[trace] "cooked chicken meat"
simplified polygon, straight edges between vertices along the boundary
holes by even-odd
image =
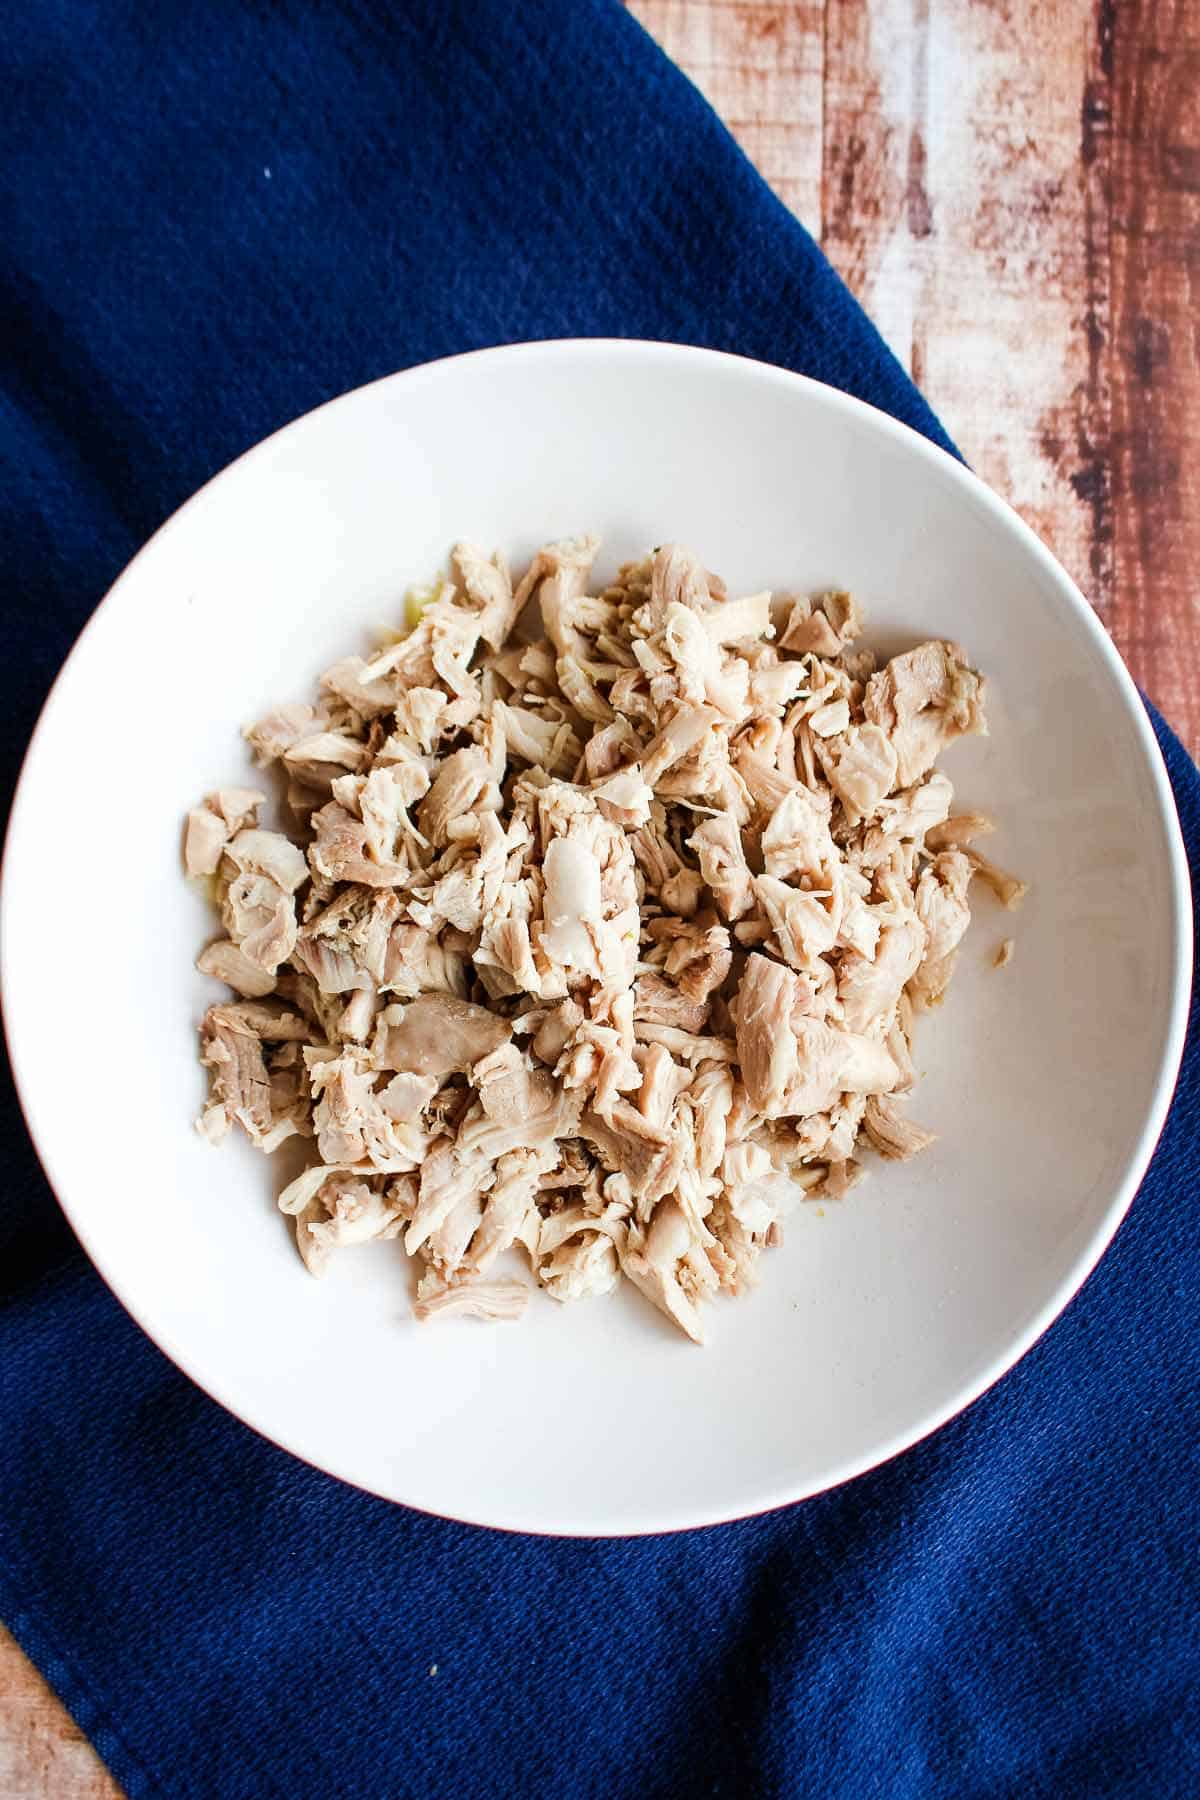
[[[186,816],[185,869],[208,882],[224,929],[197,962],[238,997],[209,1007],[200,1034],[211,1093],[198,1127],[214,1143],[235,1123],[264,1151],[295,1135],[312,1142],[312,1162],[280,1197],[307,1269],[321,1275],[337,1249],[391,1239],[419,1264],[415,1316],[518,1317],[528,1294],[505,1262],[522,1255],[547,1293],[562,1301],[607,1293],[624,1278],[697,1342],[712,1295],[745,1292],[795,1196],[840,1198],[861,1174],[860,1147],[903,1160],[934,1142],[902,1109],[914,1081],[913,1016],[942,999],[967,923],[974,876],[1011,908],[1026,890],[971,846],[992,824],[983,813],[953,812],[954,786],[934,762],[956,738],[985,731],[984,682],[954,642],[925,642],[877,667],[851,596],[734,598],[687,550],[667,543],[601,588],[591,579],[597,540],[584,536],[545,546],[515,585],[504,559],[463,542],[413,618],[369,656],[349,655],[324,674],[315,703],[281,705],[245,732],[260,766],[277,772],[287,829],[267,828],[259,789],[218,788]]]

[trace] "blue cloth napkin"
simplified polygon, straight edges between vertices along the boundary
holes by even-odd
[[[1180,1092],[1151,1173],[1109,1256],[1064,1317],[1007,1380],[933,1440],[846,1488],[773,1516],[673,1539],[573,1543],[504,1536],[426,1518],[359,1494],[285,1456],[225,1415],[153,1349],[82,1260],[40,1174],[10,1095],[0,1116],[6,1183],[0,1227],[0,1611],[130,1794],[227,1800],[257,1797],[689,1796],[1174,1796],[1200,1791],[1197,1719],[1197,1173],[1200,1169],[1200,1045],[1193,1030]],[[488,343],[565,334],[637,335],[719,346],[801,369],[866,397],[945,443],[939,426],[804,232],[761,183],[702,100],[613,0],[309,0],[44,1],[9,13],[0,45],[4,361],[0,754],[9,786],[48,683],[88,612],[144,538],[207,477],[264,434],[330,396],[406,364]],[[1200,776],[1158,721],[1193,860],[1200,848]],[[104,1079],[101,1023],[89,1024],[82,982],[83,1079]],[[100,803],[113,772],[82,767],[80,804]]]

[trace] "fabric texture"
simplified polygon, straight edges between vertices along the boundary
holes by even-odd
[[[228,1417],[162,1358],[84,1263],[38,1169],[10,1092],[0,1113],[5,1202],[0,1221],[0,1611],[131,1795],[203,1800],[345,1796],[664,1796],[1174,1796],[1198,1792],[1197,1172],[1200,1167],[1200,1050],[1194,1020],[1182,1084],[1150,1175],[1111,1252],[1063,1318],[1000,1386],[929,1442],[843,1489],[775,1515],[672,1539],[579,1543],[504,1536],[423,1517],[359,1494],[287,1457]],[[9,14],[0,43],[4,478],[0,514],[3,775],[6,795],[48,684],[89,611],[145,537],[208,476],[274,428],[342,390],[440,354],[522,338],[622,334],[714,345],[808,372],[879,404],[944,444],[942,430],[804,232],[763,185],[702,100],[613,0],[172,0],[44,0]],[[1200,776],[1157,720],[1194,863],[1200,849]]]

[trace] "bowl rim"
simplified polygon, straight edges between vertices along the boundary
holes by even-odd
[[[1164,1128],[1182,1061],[1190,1003],[1194,948],[1189,865],[1170,779],[1146,707],[1108,632],[1076,583],[1022,517],[963,462],[888,412],[816,378],[734,353],[656,339],[598,337],[538,339],[476,349],[409,366],[342,393],[289,421],[218,470],[160,525],[123,568],[84,624],[47,693],[25,751],[13,796],[0,867],[0,1011],[17,1100],[35,1152],[58,1204],[94,1269],[151,1342],[201,1391],[261,1437],[322,1473],[384,1500],[463,1524],[557,1538],[617,1538],[704,1528],[765,1514],[814,1497],[876,1469],[944,1427],[1010,1372],[1053,1324],[1092,1274],[1136,1197]],[[35,763],[56,719],[64,674],[102,617],[106,617],[143,558],[205,501],[210,489],[266,455],[320,414],[357,403],[367,392],[386,387],[408,392],[464,366],[523,361],[563,365],[594,356],[638,362],[650,360],[741,374],[796,392],[857,420],[943,472],[1015,539],[1042,571],[1059,600],[1077,621],[1111,672],[1142,751],[1156,798],[1156,821],[1167,850],[1174,943],[1166,1028],[1150,1104],[1122,1175],[1089,1242],[1040,1308],[975,1377],[956,1386],[949,1398],[868,1451],[837,1464],[818,1483],[779,1484],[757,1506],[732,1512],[664,1508],[638,1521],[607,1526],[594,1520],[552,1525],[520,1515],[491,1520],[463,1511],[440,1511],[367,1484],[348,1470],[321,1462],[247,1413],[225,1384],[200,1377],[168,1331],[147,1326],[137,1299],[109,1264],[93,1230],[79,1217],[56,1173],[55,1138],[34,1129],[35,1102],[21,1061],[22,1026],[10,1012],[5,972],[17,952],[11,941],[10,870],[20,855]]]

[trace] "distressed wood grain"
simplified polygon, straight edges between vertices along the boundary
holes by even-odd
[[[42,1678],[27,1661],[9,1634],[0,1626],[0,1794],[7,1800],[121,1800],[121,1792],[89,1743]]]
[[[958,0],[828,0],[823,223],[823,246],[927,393],[971,462],[1046,537],[1104,614],[1110,603],[1111,551],[1107,512],[1095,495],[1104,490],[1108,411],[1103,362],[1093,353],[1107,326],[1107,258],[1093,259],[1093,236],[1105,223],[1093,220],[1095,173],[1083,156],[1082,107],[1102,62],[1098,28],[1090,7],[1071,0],[1019,0],[967,7]]]
[[[815,235],[925,390],[974,467],[1022,512],[1091,596],[1132,670],[1194,751],[1200,748],[1200,108],[1200,13],[1174,0],[805,0],[630,0],[632,11],[701,88],[768,181]],[[119,1789],[45,1683],[0,1629],[0,1792],[6,1800],[119,1800]]]
[[[1116,640],[1135,674],[1195,752],[1200,748],[1200,382],[1200,13],[1180,1],[1155,5],[1135,0],[1113,9],[1111,112],[1112,356],[1113,360],[1112,485],[1115,579],[1111,617]]]
[[[823,0],[778,5],[777,0],[631,0],[630,11],[700,88],[748,156],[777,193],[815,235],[820,229],[822,178],[822,94],[825,25]]]

